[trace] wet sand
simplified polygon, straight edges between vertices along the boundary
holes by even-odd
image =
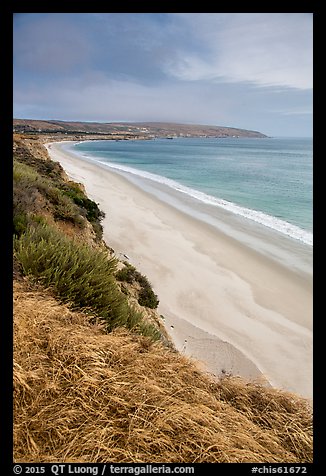
[[[103,221],[104,239],[115,251],[118,257],[127,255],[130,262],[148,277],[160,300],[159,312],[163,315],[166,328],[178,349],[201,362],[202,367],[216,375],[229,373],[251,379],[264,378],[274,386],[297,393],[305,397],[312,398],[312,271],[309,258],[302,266],[297,266],[291,255],[291,249],[299,245],[276,235],[267,229],[263,230],[247,227],[245,221],[240,222],[245,229],[247,239],[241,239],[243,232],[230,236],[208,223],[188,215],[159,199],[125,177],[103,165],[77,157],[63,149],[61,143],[53,143],[47,146],[52,159],[60,162],[70,178],[84,184],[88,196],[97,202],[106,215]],[[236,219],[220,210],[219,219],[230,229],[235,225]],[[273,258],[273,249],[283,247],[278,259]],[[260,250],[258,235],[261,242],[266,243],[266,250]],[[252,246],[246,243],[252,235]]]

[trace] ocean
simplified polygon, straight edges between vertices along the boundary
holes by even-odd
[[[147,183],[148,191],[169,202],[170,192],[177,193],[187,204],[187,212],[197,208],[195,203],[209,205],[211,210],[222,209],[273,230],[290,238],[312,246],[313,242],[313,191],[312,174],[313,152],[312,139],[306,138],[175,138],[171,139],[102,141],[88,141],[66,146],[72,151],[90,159],[100,162],[135,181],[142,182],[145,189]]]

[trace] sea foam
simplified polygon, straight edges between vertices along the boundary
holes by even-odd
[[[229,212],[260,224],[291,238],[302,242],[313,247],[313,234],[296,226],[278,218],[259,211],[243,207],[229,201],[211,196],[207,194],[183,185],[171,179],[155,174],[130,167],[101,160],[80,152],[73,151],[77,155],[91,161],[99,163],[111,169],[142,178],[164,185],[174,190],[205,204],[221,208]]]

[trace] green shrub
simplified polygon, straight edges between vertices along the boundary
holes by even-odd
[[[152,309],[156,309],[158,307],[159,301],[156,294],[153,291],[149,284],[148,286],[142,288],[142,289],[139,294],[138,301],[139,304],[143,306],[148,307]]]
[[[91,222],[91,224],[93,228],[95,235],[95,240],[96,242],[100,242],[102,240],[103,236],[103,228],[100,222],[98,221],[93,221],[95,222]]]
[[[45,224],[46,222],[45,218],[44,217],[40,215],[32,214],[28,215],[22,212],[18,212],[13,215],[13,225],[14,229],[13,234],[17,237],[21,236],[22,234],[26,232],[27,228],[32,224]]]
[[[59,296],[63,302],[71,302],[74,307],[82,309],[106,320],[108,330],[121,326],[140,331],[142,315],[129,306],[125,296],[119,289],[114,277],[116,269],[116,259],[108,257],[105,251],[94,249],[87,245],[83,245],[67,237],[48,225],[29,226],[27,230],[20,238],[15,240],[15,255],[22,266],[23,272],[27,275],[31,275],[45,286],[52,287]]]
[[[119,281],[123,281],[128,283],[131,284],[133,283],[135,279],[135,275],[136,269],[133,267],[129,265],[128,265],[116,272],[116,279]]]
[[[29,183],[24,182],[24,184],[15,181],[13,185],[13,231],[14,235],[19,236],[26,231],[28,224],[32,221],[33,217],[38,216],[46,209],[46,203],[39,191]]]
[[[126,282],[130,284],[137,282],[141,285],[141,289],[138,296],[138,303],[143,306],[155,309],[158,307],[159,301],[156,294],[153,291],[149,282],[147,278],[137,271],[136,268],[131,265],[127,262],[124,262],[125,266],[124,268],[116,272],[116,278],[117,280]]]
[[[161,337],[154,325],[142,322],[143,316],[128,304],[125,294],[119,290],[116,280],[116,260],[109,258],[107,252],[94,249],[69,238],[58,230],[46,224],[49,211],[55,220],[69,221],[80,227],[85,227],[85,218],[91,223],[98,241],[102,238],[103,229],[100,220],[105,216],[97,204],[86,196],[80,185],[72,181],[66,182],[63,176],[63,170],[60,165],[50,160],[44,160],[34,155],[22,144],[17,145],[14,155],[13,177],[14,181],[13,220],[15,251],[14,259],[20,263],[23,272],[48,287],[52,288],[63,302],[68,302],[74,306],[105,320],[109,331],[118,326],[123,326],[148,336],[155,340]],[[150,286],[146,279],[132,267],[128,272],[133,276],[132,280],[138,281],[142,287]],[[141,300],[150,307],[154,306],[155,300],[149,291],[143,293]]]
[[[78,184],[74,182],[67,182],[69,183],[64,183],[61,187],[62,192],[74,202],[83,211],[87,219],[92,225],[96,236],[98,241],[102,239],[103,234],[103,230],[102,226],[99,222],[105,217],[105,213],[99,209],[98,204],[92,200],[88,198]]]
[[[26,231],[28,223],[28,219],[26,214],[22,212],[19,212],[13,215],[13,231],[14,235],[19,236]]]
[[[55,220],[68,221],[81,228],[85,227],[85,218],[90,222],[93,228],[97,241],[101,241],[103,234],[103,229],[100,222],[105,215],[99,208],[97,203],[87,197],[78,184],[72,181],[67,182],[63,179],[61,166],[50,160],[46,161],[33,156],[28,150],[25,150],[25,156],[22,151],[18,154],[19,160],[14,159],[14,172],[13,174],[16,193],[19,195],[25,195],[24,201],[26,205],[24,211],[27,212],[40,212],[40,204],[37,198],[37,194],[43,197],[53,209],[52,212]],[[33,196],[33,204],[31,199]]]
[[[162,339],[162,337],[161,333],[154,324],[142,321],[141,321],[138,326],[139,333],[142,335],[149,337],[154,341],[157,341]]]
[[[57,162],[50,160],[44,160],[44,158],[39,158],[32,154],[23,142],[19,141],[19,144],[16,140],[15,144],[14,159],[16,159],[22,164],[27,165],[32,167],[34,171],[46,178],[50,178],[51,180],[62,181],[63,179],[63,169],[61,165]]]
[[[30,181],[34,181],[34,182],[39,178],[39,174],[35,171],[34,172],[33,168],[24,163],[20,163],[19,161],[15,160],[14,159],[13,172],[13,180],[17,182],[29,180]]]
[[[14,166],[13,200],[13,208],[14,220],[16,215],[28,215],[32,213],[40,213],[42,209],[46,208],[46,204],[44,199],[36,186],[37,175],[28,167],[23,164],[19,164],[15,163]]]
[[[85,220],[81,215],[81,210],[78,206],[58,188],[54,185],[54,181],[43,177],[31,167],[24,163],[14,161],[14,213],[16,205],[18,206],[18,212],[31,213],[35,212],[39,213],[42,208],[48,210],[51,205],[54,220],[68,221],[81,228],[85,227]]]
[[[73,189],[67,190],[66,185],[62,192],[67,196],[72,199],[75,204],[82,208],[86,209],[86,216],[89,221],[97,220],[104,217],[104,212],[101,211],[96,203],[92,200],[85,196],[81,190],[77,192]]]

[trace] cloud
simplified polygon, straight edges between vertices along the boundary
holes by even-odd
[[[301,116],[312,115],[313,113],[313,112],[310,108],[309,110],[305,109],[300,109],[296,110],[287,110],[275,111],[278,113],[287,116]]]
[[[304,14],[212,14],[185,13],[181,14],[21,14],[15,19],[14,40],[14,117],[98,121],[167,121],[224,125],[258,130],[276,136],[291,128],[291,136],[298,122],[311,121],[310,116],[293,112],[311,110],[312,99],[311,94],[312,59],[311,42],[311,16]]]
[[[72,72],[79,68],[86,69],[89,64],[91,56],[91,48],[84,29],[74,22],[72,16],[68,15],[57,14],[43,15],[26,14],[14,24],[14,65],[16,69],[26,72],[37,74],[55,75]]]
[[[233,97],[228,98],[224,93],[214,92],[210,86],[202,89],[197,83],[173,83],[148,86],[136,82],[107,79],[96,74],[93,78],[89,76],[87,82],[82,78],[76,78],[58,82],[54,85],[37,86],[32,83],[16,86],[14,98],[15,106],[14,113],[15,117],[23,117],[25,109],[33,105],[33,114],[37,117],[72,120],[76,118],[88,121],[164,121],[198,123],[225,123],[226,119],[231,123],[232,119],[228,112],[229,108],[237,108],[237,100]],[[211,107],[207,108],[208,100]]]
[[[178,21],[183,22],[191,34],[197,37],[200,45],[200,51],[194,54],[184,50],[180,50],[178,55],[165,65],[170,74],[182,80],[194,81],[203,80],[233,82],[249,82],[259,86],[278,86],[302,89],[312,89],[312,18],[310,14],[292,13],[274,14],[276,13],[258,14],[178,14]]]
[[[224,82],[246,82],[262,87],[288,87],[300,89],[312,88],[312,18],[310,14],[296,13],[249,13],[231,14],[211,13],[161,14],[112,14],[26,14],[16,21],[14,47],[15,66],[25,71],[47,75],[74,72],[78,70],[81,74],[94,69],[113,79],[136,80],[144,84],[148,84],[166,80]]]
[[[280,124],[270,112],[271,107],[284,111],[287,103],[285,95],[257,95],[254,87],[249,88],[243,85],[231,84],[216,89],[215,84],[206,83],[204,88],[200,82],[179,82],[153,85],[149,86],[134,82],[108,79],[103,74],[88,75],[88,79],[76,77],[62,80],[54,85],[44,84],[38,87],[33,83],[17,85],[14,97],[15,101],[14,116],[20,117],[94,121],[161,121],[211,124],[237,127],[258,130],[270,134],[270,127],[277,128]],[[305,92],[297,93],[297,104],[302,103]]]

